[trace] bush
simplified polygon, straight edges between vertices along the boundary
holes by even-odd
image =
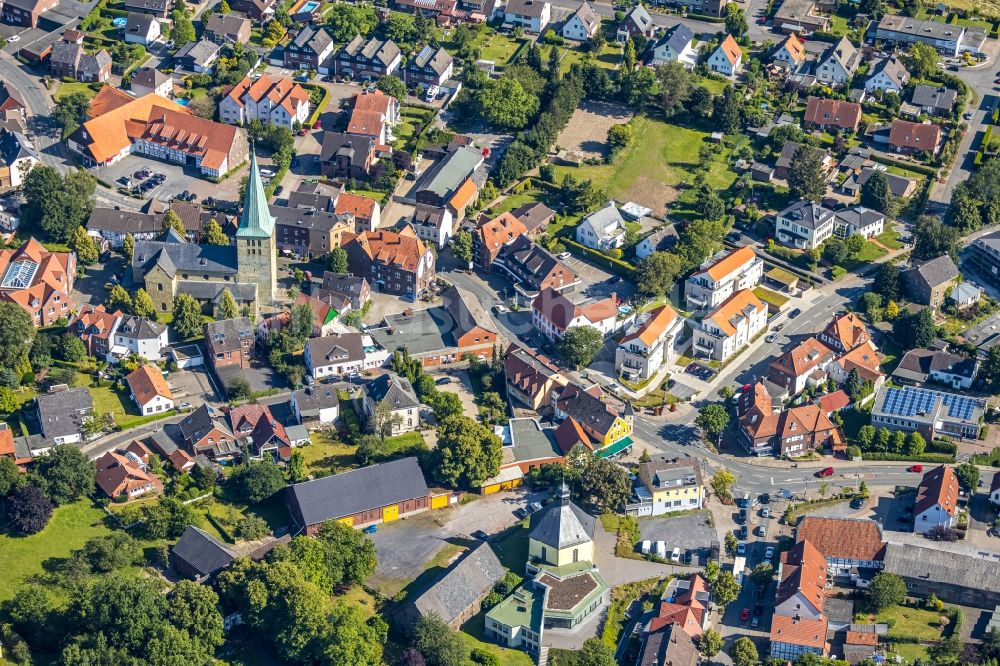
[[[926,453],[921,455],[909,456],[900,454],[877,452],[866,452],[862,455],[865,461],[903,461],[927,463],[942,464],[955,462],[955,456],[946,454],[934,453]]]
[[[635,266],[622,260],[608,256],[601,252],[587,247],[567,238],[561,238],[560,242],[564,244],[568,250],[575,254],[590,258],[600,265],[626,277],[630,277],[635,270]]]
[[[490,652],[482,648],[474,648],[471,652],[470,657],[473,662],[485,666],[499,666],[500,662],[497,656]]]
[[[857,458],[863,456],[860,448],[856,446],[849,446],[847,449],[847,458]]]

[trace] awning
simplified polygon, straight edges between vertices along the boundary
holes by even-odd
[[[632,446],[633,444],[633,439],[627,436],[622,439],[600,450],[596,451],[596,455],[602,458],[608,458]]]

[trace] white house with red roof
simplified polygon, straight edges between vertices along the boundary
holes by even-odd
[[[742,61],[742,51],[732,35],[727,34],[726,38],[719,45],[708,58],[707,63],[709,69],[729,77],[733,77],[739,72]]]
[[[560,340],[568,329],[575,326],[590,326],[597,329],[605,337],[618,330],[618,302],[615,293],[606,298],[577,305],[549,286],[540,292],[532,303],[532,322],[535,328],[553,342]]]
[[[256,79],[247,76],[233,87],[219,103],[219,118],[223,123],[244,125],[255,119],[266,125],[273,125],[293,129],[297,122],[300,126],[305,123],[309,116],[309,94],[303,87],[286,77],[272,77],[265,74]]]
[[[765,329],[767,322],[767,308],[759,298],[750,290],[739,290],[715,309],[708,313],[694,329],[694,344],[693,351],[695,355],[723,362],[739,351]]]
[[[941,465],[925,473],[919,485],[914,507],[914,533],[922,534],[935,527],[953,527],[957,521],[958,513],[957,503],[958,499],[959,483],[955,473],[948,465]]]
[[[651,378],[659,371],[664,362],[671,362],[678,357],[683,350],[681,344],[690,340],[684,333],[685,327],[684,321],[670,305],[665,305],[650,312],[640,315],[628,328],[616,351],[615,367],[618,374],[633,380],[642,380]]]

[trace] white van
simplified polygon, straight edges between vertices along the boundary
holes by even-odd
[[[432,85],[427,89],[425,97],[425,101],[429,103],[434,101],[439,93],[439,86],[435,85]]]
[[[651,540],[643,540],[641,543],[640,553],[644,555],[648,555],[650,551],[651,547]]]
[[[660,557],[666,557],[667,553],[666,546],[664,541],[655,541],[655,554]]]
[[[671,553],[670,557],[670,561],[674,563],[679,563],[681,551],[679,547],[675,547]]]

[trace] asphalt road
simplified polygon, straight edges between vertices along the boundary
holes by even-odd
[[[61,141],[60,131],[50,116],[53,105],[50,95],[38,77],[28,71],[11,55],[5,51],[0,50],[0,79],[10,84],[21,94],[29,112],[28,126],[43,163],[65,170],[64,159],[65,149]]]

